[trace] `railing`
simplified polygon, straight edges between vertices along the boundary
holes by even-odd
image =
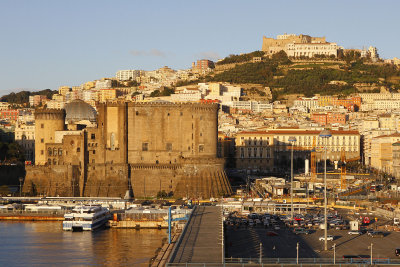
[[[369,265],[371,262],[371,258],[354,258],[342,259],[342,258],[334,260],[333,258],[299,258],[297,263],[297,258],[263,258],[261,262],[259,258],[225,258],[225,263],[167,263],[166,266],[169,267],[180,267],[184,266],[193,267],[219,267],[254,266],[274,266],[297,265],[307,264],[307,266],[312,265],[316,265],[320,266],[327,265],[356,265],[360,266]],[[372,261],[373,264],[396,265],[400,265],[400,259],[378,258],[373,258]]]
[[[55,216],[57,215],[62,216],[69,211],[65,210],[39,210],[35,211],[19,210],[12,210],[0,209],[0,214],[3,216],[16,216],[20,215],[29,216],[42,215],[51,216],[51,215]]]
[[[198,207],[196,206],[195,205],[193,209],[192,209],[187,222],[174,247],[173,248],[172,252],[170,256],[169,261],[170,262],[174,260],[178,251],[178,249],[180,245],[185,234],[186,233],[191,221],[192,217],[192,216],[195,212]],[[167,265],[168,267],[168,262]]]

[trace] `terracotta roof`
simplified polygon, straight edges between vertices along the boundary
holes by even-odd
[[[389,137],[400,137],[400,133],[392,133],[394,134],[387,135],[383,135],[375,137],[372,138],[374,139],[382,138]]]
[[[245,131],[237,133],[239,134],[287,134],[306,135],[317,135],[322,131],[311,130],[307,130],[303,131],[299,130],[271,130],[267,131]],[[359,135],[359,132],[357,131],[347,131],[339,130],[337,131],[331,131],[332,135],[343,135],[350,134]]]

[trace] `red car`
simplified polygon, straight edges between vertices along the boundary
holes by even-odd
[[[267,236],[279,236],[279,234],[277,232],[273,231],[268,231],[267,234]]]

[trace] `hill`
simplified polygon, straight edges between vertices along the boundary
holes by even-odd
[[[44,95],[49,99],[51,99],[53,95],[57,93],[59,91],[48,89],[44,89],[44,90],[33,92],[27,91],[23,91],[16,93],[13,92],[7,95],[3,95],[0,99],[0,102],[5,102],[19,104],[29,103],[29,96],[38,95]]]
[[[358,92],[356,84],[372,84],[386,87],[392,91],[400,90],[400,71],[396,66],[380,63],[371,63],[366,60],[355,57],[350,60],[340,60],[328,58],[324,59],[316,58],[291,61],[282,50],[270,58],[263,58],[262,62],[251,63],[252,56],[259,55],[260,50],[251,53],[238,56],[232,55],[222,60],[217,64],[232,64],[231,68],[210,75],[205,77],[205,81],[226,82],[240,84],[252,83],[270,87],[275,97],[282,95],[293,94],[303,94],[307,96],[311,96],[317,94],[325,95],[330,94],[346,95]],[[247,58],[247,63],[242,61]]]

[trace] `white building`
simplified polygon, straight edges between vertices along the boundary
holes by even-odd
[[[226,103],[227,106],[229,106],[233,109],[242,110],[248,110],[255,113],[259,113],[267,110],[272,112],[273,110],[273,104],[268,102],[260,101],[261,102],[255,101],[234,101]]]
[[[189,101],[198,101],[203,98],[203,96],[201,92],[197,89],[193,89],[185,88],[183,90],[179,91],[179,93],[172,94],[171,96],[171,100],[179,102],[184,101],[182,102]]]
[[[64,101],[48,100],[46,106],[47,104],[47,108],[52,109],[63,109],[65,105],[65,102]]]
[[[32,122],[20,123],[22,122],[17,122],[15,128],[15,140],[20,146],[24,148],[25,154],[25,160],[34,162],[35,140],[35,126],[34,121],[30,121]]]
[[[308,57],[310,58],[315,56],[316,55],[324,55],[328,57],[333,56],[337,57],[337,52],[339,48],[337,44],[335,43],[288,43],[285,50],[288,56],[291,57]]]
[[[128,80],[136,80],[137,77],[140,77],[141,71],[139,70],[119,70],[116,74],[116,79],[119,80],[123,80],[121,81]]]
[[[300,98],[295,100],[293,106],[303,106],[309,109],[311,109],[315,107],[319,107],[318,98],[319,97],[313,97],[311,98]]]

